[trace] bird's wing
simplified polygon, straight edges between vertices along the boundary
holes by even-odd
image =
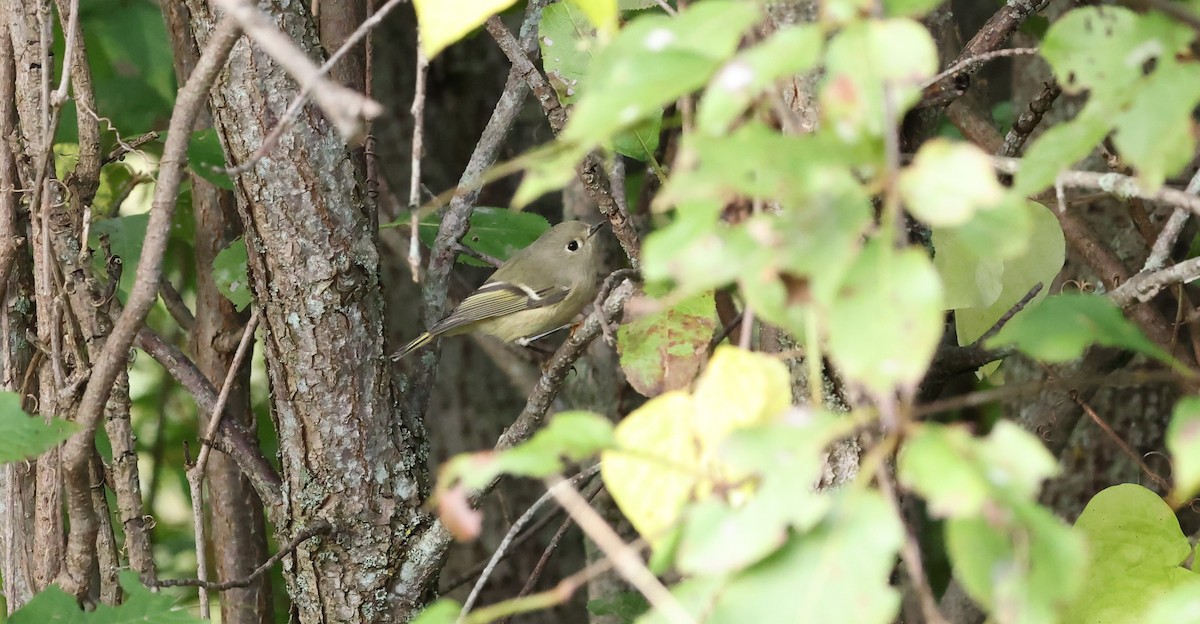
[[[458,307],[448,316],[434,325],[430,330],[431,334],[441,334],[475,322],[551,305],[563,300],[570,292],[569,288],[553,287],[536,290],[526,286],[500,281],[486,283],[460,303]]]

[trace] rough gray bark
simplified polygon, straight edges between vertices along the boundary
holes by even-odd
[[[0,344],[2,363],[0,383],[5,391],[20,392],[34,350],[24,336],[34,328],[32,267],[28,257],[16,243],[18,238],[27,236],[28,216],[19,212],[15,190],[19,185],[16,154],[8,141],[0,141],[0,250],[7,247],[10,256],[7,275],[0,275],[0,286],[4,294],[0,306]],[[0,468],[0,576],[9,614],[30,599],[37,589],[32,568],[35,496],[35,465],[11,463]],[[0,137],[12,136],[16,129],[15,71],[6,15],[0,14]]]
[[[285,576],[299,622],[406,620],[424,597],[426,586],[395,586],[399,567],[414,556],[410,537],[430,520],[419,508],[428,485],[421,446],[425,435],[419,419],[395,412],[397,394],[384,352],[382,303],[374,210],[366,201],[343,142],[318,111],[308,107],[274,154],[237,179],[239,209],[247,235],[252,280],[265,323],[265,356],[272,393],[272,416],[278,432],[288,526],[276,528],[285,535],[322,518],[333,526],[331,538],[307,542],[284,561]],[[225,150],[234,163],[246,162],[298,91],[295,82],[264,53],[244,39],[236,46],[212,93],[211,105]],[[266,3],[263,7],[281,30],[314,57],[320,56],[312,17],[297,3]],[[192,31],[202,47],[215,22],[211,7],[199,0],[188,1]]]

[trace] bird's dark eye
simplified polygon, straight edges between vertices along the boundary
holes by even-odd
[[[580,242],[577,240],[572,240],[566,245],[566,249],[571,252],[577,251],[580,247]]]

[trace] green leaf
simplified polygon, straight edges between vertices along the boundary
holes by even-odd
[[[918,17],[943,4],[943,0],[884,0],[883,4],[886,15],[894,17]]]
[[[29,415],[22,410],[20,396],[14,392],[0,392],[0,463],[31,460],[68,439],[79,428],[73,423],[55,418],[45,419]]]
[[[421,46],[428,57],[433,58],[443,49],[459,40],[476,28],[484,24],[487,19],[513,5],[516,0],[412,0],[419,24]]]
[[[659,145],[662,122],[662,114],[657,114],[650,117],[636,127],[618,134],[613,141],[613,150],[622,155],[644,162],[652,160]]]
[[[1058,232],[1057,221],[1042,206],[1008,193],[997,207],[976,212],[971,220],[957,227],[931,227],[934,251],[933,262],[945,289],[945,305],[947,309],[960,310],[971,308],[988,309],[1005,294],[1005,276],[1013,280],[1013,291],[1024,287],[1017,299],[1027,293],[1032,284],[1027,286],[1016,278],[1022,277],[1018,270],[1023,255],[1054,253],[1053,239],[1048,246],[1032,248],[1030,241],[1033,234],[1034,216],[1039,211],[1052,221],[1047,226]],[[1060,232],[1057,240],[1060,253],[1064,249]],[[996,320],[990,319],[988,327]],[[1060,256],[1058,266],[1063,263]]]
[[[993,510],[984,516],[952,519],[946,524],[946,544],[955,575],[969,595],[1001,622],[1018,622],[1034,624],[1051,624],[1059,621],[1055,615],[1080,591],[1086,554],[1084,541],[1044,508],[1031,503],[1023,502]],[[1064,623],[1082,621],[1063,619]]]
[[[696,126],[699,131],[715,135],[724,134],[749,105],[779,79],[809,71],[818,60],[823,44],[823,34],[816,25],[803,25],[784,28],[774,33],[763,42],[737,54],[717,72],[697,108]]]
[[[617,334],[617,347],[622,369],[633,388],[648,397],[688,386],[699,372],[706,358],[707,347],[718,325],[713,294],[708,292],[684,300],[666,309],[636,319],[621,326]]]
[[[79,20],[88,54],[88,62],[96,99],[94,114],[104,118],[99,122],[104,149],[114,144],[115,129],[127,140],[141,133],[166,126],[177,90],[170,41],[160,8],[154,3],[123,0],[90,0],[79,4]],[[59,126],[59,137],[75,142],[78,115],[74,99],[67,99]],[[59,68],[64,57],[64,39],[59,32],[53,39],[55,65]],[[54,20],[56,32],[59,24]],[[61,75],[61,69],[53,75]]]
[[[125,595],[122,604],[115,606],[100,604],[91,612],[82,611],[74,598],[56,586],[51,586],[37,595],[22,608],[10,616],[9,624],[44,624],[58,622],[80,624],[128,624],[152,622],[156,624],[200,624],[204,622],[176,603],[177,599],[168,594],[150,591],[139,581],[136,572],[125,570],[120,575],[120,583]]]
[[[677,568],[685,574],[721,574],[742,569],[761,560],[784,545],[791,531],[809,531],[826,515],[834,501],[829,495],[797,484],[816,484],[820,478],[829,444],[852,431],[853,422],[844,416],[815,411],[805,413],[794,422],[763,425],[734,431],[722,446],[720,456],[737,473],[753,474],[759,486],[752,492],[738,490],[723,497],[705,500],[688,510],[677,554]]]
[[[562,104],[566,105],[574,103],[580,95],[580,82],[584,81],[589,69],[596,44],[594,29],[584,14],[572,3],[563,2],[549,5],[542,10],[538,33],[540,50],[544,69]]]
[[[1129,87],[1143,78],[1145,67],[1155,61],[1170,62],[1176,54],[1184,51],[1194,34],[1189,28],[1160,13],[1152,12],[1140,15],[1122,7],[1085,7],[1070,11],[1054,22],[1047,33],[1040,50],[1066,92],[1075,94],[1088,89],[1093,97],[1118,101],[1130,96]]]
[[[910,19],[899,18],[883,20],[865,20],[851,23],[830,40],[826,57],[826,74],[819,91],[822,114],[838,135],[850,143],[865,137],[881,137],[886,127],[899,121],[910,107],[920,98],[920,83],[936,74],[938,62],[937,50],[927,29]],[[885,90],[892,101],[885,108]]]
[[[457,621],[462,607],[457,601],[445,598],[442,598],[425,607],[412,622],[412,624],[452,624]]]
[[[614,445],[613,425],[601,415],[583,411],[568,411],[556,414],[547,425],[529,440],[510,449],[496,453],[459,455],[449,462],[440,478],[444,485],[459,481],[467,488],[476,490],[485,486],[498,476],[504,474],[526,477],[544,477],[562,472],[566,461],[580,461]]]
[[[1197,600],[1198,593],[1196,588],[1191,583],[1187,583],[1169,592],[1165,595],[1151,603],[1142,622],[1146,624],[1177,624],[1185,622],[1200,622],[1200,600]]]
[[[1010,422],[1000,420],[985,439],[974,438],[965,428],[928,423],[920,425],[906,441],[898,461],[898,477],[903,484],[921,494],[926,500],[931,514],[940,517],[969,517],[979,515],[988,503],[996,504],[1012,500],[1034,500],[1043,480],[1058,473],[1058,463],[1037,438]]]
[[[1172,459],[1172,477],[1174,484],[1172,499],[1176,501],[1184,501],[1193,496],[1200,488],[1200,397],[1190,396],[1182,398],[1176,405],[1166,436],[1166,443]]]
[[[219,291],[232,302],[238,311],[244,310],[253,299],[248,276],[248,257],[244,239],[239,237],[218,253],[213,262],[212,277]]]
[[[229,190],[234,190],[233,180],[223,170],[228,166],[224,152],[215,130],[210,129],[193,132],[189,139],[188,152],[188,164],[192,171],[217,187]]]
[[[915,388],[925,374],[943,331],[941,284],[931,262],[923,251],[916,249],[892,250],[890,241],[875,238],[871,241],[850,269],[828,314],[829,354],[846,378],[880,394],[890,393],[902,388]]]
[[[691,6],[677,16],[642,15],[629,22],[619,35],[595,57],[584,90],[562,135],[563,140],[587,147],[606,142],[619,131],[659,112],[662,106],[703,85],[722,63],[734,53],[744,31],[761,18],[760,8],[750,3],[711,0]]]
[[[1107,624],[1144,623],[1147,609],[1158,599],[1166,597],[1175,590],[1188,587],[1194,596],[1200,595],[1200,577],[1180,565],[1192,552],[1192,547],[1170,507],[1153,492],[1135,484],[1122,484],[1105,489],[1093,497],[1076,522],[1074,532],[1087,540],[1090,552],[1084,591],[1072,605],[1063,621],[1074,622],[1103,622]]]
[[[1033,195],[1053,185],[1059,173],[1088,155],[1092,150],[1111,130],[1113,111],[1092,100],[1071,121],[1052,126],[1031,142],[1022,159],[1020,168],[1014,179],[1013,192],[1022,196]]]
[[[898,189],[908,211],[931,226],[951,227],[966,224],[977,211],[997,206],[1005,196],[987,154],[973,144],[936,138],[922,144],[912,164],[901,172]]]
[[[1114,145],[1122,158],[1137,169],[1139,181],[1149,190],[1157,190],[1167,176],[1176,173],[1190,162],[1195,150],[1195,138],[1193,132],[1192,112],[1200,101],[1200,65],[1193,63],[1182,65],[1172,63],[1158,69],[1138,87],[1129,107],[1115,118],[1116,130],[1113,136]]]
[[[1085,349],[1093,344],[1122,348],[1141,353],[1169,364],[1176,362],[1171,356],[1147,338],[1123,316],[1122,312],[1105,297],[1085,294],[1065,294],[1049,298],[1020,312],[994,337],[986,342],[989,348],[1014,346],[1031,357],[1046,362],[1064,362],[1080,357]]]
[[[649,603],[640,593],[632,591],[623,591],[603,598],[591,600],[586,604],[586,608],[589,613],[599,616],[613,616],[623,623],[630,623],[643,614],[649,609]]]
[[[827,518],[811,531],[792,535],[783,548],[761,562],[731,577],[701,577],[686,581],[674,591],[685,608],[699,620],[713,624],[730,624],[752,622],[851,622],[858,624],[885,624],[894,620],[900,604],[900,594],[888,583],[903,537],[903,525],[877,491],[845,491]],[[638,620],[639,624],[656,624],[669,621],[656,611]]]
[[[121,258],[123,268],[118,286],[121,302],[133,286],[148,222],[149,213],[99,219],[90,226],[89,245],[92,249],[100,249],[100,236],[107,235],[109,239],[111,252]],[[93,270],[98,275],[105,275],[103,254],[98,253],[93,255]]]
[[[1032,289],[1038,283],[1044,284],[1034,301],[1039,301],[1047,296],[1050,285],[1061,269],[1065,259],[1065,241],[1058,220],[1048,208],[1034,202],[1021,201],[1016,204],[1032,226],[1025,250],[1014,257],[1004,261],[1000,278],[1000,293],[989,302],[983,297],[980,306],[956,310],[955,315],[957,336],[960,345],[970,344],[979,338]],[[972,233],[965,229],[973,227],[973,222],[959,230],[968,245],[978,245],[976,253],[987,254],[989,237],[996,235],[998,231]],[[979,276],[981,291],[990,296],[991,287],[986,280],[995,279],[989,273]],[[981,230],[1002,225],[983,222],[979,224]],[[1023,237],[1022,230],[1013,228],[1012,237]],[[984,260],[979,264],[981,273],[990,269]],[[980,212],[977,218],[994,215],[996,211]],[[962,270],[969,271],[969,265],[963,265]],[[938,256],[942,254],[940,247],[936,247]],[[1003,237],[1006,233],[1001,229],[998,234]],[[1005,245],[994,245],[998,250]],[[952,257],[942,261],[953,261]],[[935,238],[935,247],[939,239]]]

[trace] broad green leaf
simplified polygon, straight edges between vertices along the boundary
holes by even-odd
[[[230,177],[221,170],[228,167],[224,152],[216,133],[212,128],[192,133],[189,140],[188,151],[188,163],[191,170],[219,188],[233,190],[234,186]]]
[[[1080,357],[1086,348],[1093,344],[1122,348],[1138,352],[1170,364],[1175,360],[1160,347],[1152,342],[1124,317],[1121,311],[1105,297],[1085,294],[1064,294],[1046,299],[1014,316],[997,335],[986,342],[989,348],[1013,346],[1035,359],[1047,362],[1064,362]]]
[[[1170,62],[1177,53],[1183,52],[1194,34],[1190,29],[1160,13],[1152,12],[1140,15],[1122,7],[1086,7],[1070,11],[1052,24],[1039,51],[1049,64],[1066,92],[1074,94],[1088,89],[1093,97],[1118,101],[1124,99],[1130,86],[1143,78],[1144,68],[1156,61]]]
[[[78,4],[80,25],[84,37],[95,95],[95,110],[83,116],[97,115],[102,118],[99,122],[103,149],[107,152],[115,143],[115,130],[126,140],[148,131],[167,126],[177,89],[170,39],[159,6],[151,2],[132,2],[125,0],[92,0]],[[58,131],[59,140],[76,141],[78,112],[73,97],[65,103]],[[64,40],[60,31],[53,38],[53,56],[56,67],[55,76],[61,75],[61,62],[65,57]],[[53,20],[55,31],[59,31],[58,19]]]
[[[846,181],[855,180],[851,169],[882,161],[882,144],[862,143],[849,145],[828,131],[800,136],[784,135],[761,123],[751,121],[729,135],[717,137],[701,134],[686,135],[682,141],[676,169],[654,202],[654,209],[717,198],[731,200],[738,196],[808,203],[838,201],[848,192]]]
[[[0,463],[6,463],[33,459],[69,438],[78,428],[73,423],[55,418],[46,419],[29,415],[22,410],[20,398],[17,392],[0,392]]]
[[[1147,189],[1157,190],[1167,176],[1176,173],[1191,161],[1195,148],[1194,124],[1191,113],[1200,101],[1200,64],[1192,62],[1185,65],[1171,63],[1159,68],[1138,87],[1129,108],[1115,117],[1116,131],[1113,136],[1114,145],[1122,158],[1137,169],[1139,179]]]
[[[658,112],[662,106],[703,85],[722,63],[734,53],[744,31],[761,18],[760,8],[750,3],[712,0],[690,6],[676,17],[646,15],[635,18],[594,58],[584,90],[561,137],[568,142],[591,146],[606,142],[617,133]]]
[[[707,348],[718,325],[713,294],[708,292],[684,300],[668,308],[625,323],[619,328],[617,348],[622,369],[633,388],[647,397],[657,396],[663,392],[687,387],[698,374],[707,356]]]
[[[82,611],[74,598],[54,585],[39,593],[22,608],[10,616],[9,624],[49,624],[53,623],[90,624],[132,624],[136,623],[175,624],[200,624],[204,621],[197,618],[186,609],[177,604],[178,599],[167,593],[155,592],[148,589],[139,581],[136,573],[127,570],[120,573],[120,583],[124,593],[124,600],[118,607],[99,603],[92,612]]]
[[[834,501],[828,494],[815,491],[825,461],[828,444],[851,432],[854,423],[846,417],[818,411],[795,411],[787,424],[769,424],[735,431],[722,446],[720,457],[738,472],[753,475],[757,486],[752,493],[742,490],[706,500],[688,509],[677,555],[677,569],[686,574],[720,574],[744,568],[761,560],[782,546],[792,531],[808,531],[824,517]]]
[[[773,421],[791,402],[791,393],[787,367],[777,359],[723,345],[717,349],[697,383],[694,395],[679,391],[668,392],[652,399],[623,419],[616,429],[617,450],[602,453],[602,477],[614,500],[639,533],[655,544],[677,520],[683,504],[693,497],[706,498],[716,482],[731,483],[738,479],[716,456],[720,445],[734,430]]]
[[[512,207],[518,210],[527,206],[532,202],[546,193],[563,187],[576,178],[576,167],[592,148],[586,145],[571,143],[556,142],[525,155],[528,160],[527,169],[512,200]]]
[[[886,15],[891,16],[918,17],[939,6],[944,3],[944,0],[883,0],[883,6]]]
[[[903,538],[902,522],[878,493],[873,491],[848,491],[843,493],[827,518],[810,531],[791,535],[784,547],[761,562],[735,575],[693,578],[674,590],[683,606],[701,621],[713,624],[731,624],[747,622],[851,622],[858,624],[883,624],[894,621],[900,604],[900,594],[889,582]],[[638,620],[639,624],[656,624],[669,621],[656,611]]]
[[[491,207],[481,207],[472,210],[469,228],[461,241],[464,245],[480,253],[502,261],[507,260],[517,251],[529,245],[551,227],[546,219],[534,213]],[[419,222],[418,237],[428,248],[434,244],[440,224],[440,216],[430,213]],[[407,213],[399,216],[396,220],[380,227],[409,227],[411,218]],[[459,254],[457,261],[467,265],[485,267],[491,266],[464,254]]]
[[[411,623],[414,624],[452,624],[458,621],[460,612],[462,607],[457,601],[446,598],[441,598],[424,608]]]
[[[1089,559],[1084,591],[1072,605],[1063,621],[1073,622],[1103,622],[1107,624],[1144,623],[1147,609],[1158,599],[1167,597],[1172,591],[1185,587],[1190,588],[1194,596],[1200,596],[1200,577],[1180,565],[1192,552],[1192,547],[1170,507],[1153,492],[1135,484],[1122,484],[1105,489],[1093,497],[1076,522],[1074,532],[1088,541]]]
[[[898,477],[903,484],[919,493],[927,502],[931,514],[940,517],[969,517],[979,515],[989,502],[993,504],[1010,500],[1033,500],[1043,480],[1058,473],[1058,464],[1036,437],[1007,421],[1000,421],[986,438],[974,438],[965,428],[928,423],[920,425],[914,434],[907,439],[898,460]]]
[[[1080,592],[1087,552],[1083,540],[1048,511],[1032,503],[1021,502],[991,510],[985,516],[953,519],[946,524],[946,544],[955,575],[969,595],[1002,623],[1052,624],[1063,607]],[[1064,618],[1063,622],[1080,622]]]
[[[931,227],[934,252],[933,263],[941,278],[945,292],[946,309],[959,310],[970,308],[987,309],[999,300],[1004,293],[1006,274],[1015,282],[1020,275],[1017,270],[1022,255],[1050,253],[1055,247],[1032,249],[1030,243],[1033,232],[1034,212],[1039,211],[1052,221],[1048,226],[1058,230],[1057,221],[1041,206],[1009,193],[996,207],[976,212],[971,220],[957,227]],[[1063,248],[1061,233],[1057,241],[1060,252]],[[1006,264],[1013,266],[1010,272],[1006,273]],[[1018,298],[1028,292],[1027,286]],[[1014,282],[1014,289],[1022,285]]]
[[[912,164],[901,172],[898,189],[908,211],[931,226],[944,227],[960,226],[968,222],[977,211],[996,207],[1006,195],[996,176],[987,154],[972,144],[935,138],[921,146]]]
[[[1172,461],[1172,479],[1175,483],[1171,498],[1176,501],[1184,501],[1193,496],[1200,488],[1200,397],[1190,396],[1181,399],[1175,406],[1171,422],[1168,428],[1166,442]]]
[[[484,24],[489,17],[506,9],[514,4],[516,0],[413,0],[419,26],[421,44],[427,56],[432,58],[446,47],[456,42],[476,28]]]
[[[641,594],[635,591],[624,591],[598,599],[590,600],[586,605],[587,611],[591,614],[599,616],[610,616],[618,618],[620,622],[628,623],[633,621],[649,609],[649,603]]]
[[[1045,298],[1055,277],[1062,268],[1065,258],[1065,241],[1058,220],[1050,210],[1034,202],[1022,201],[1015,205],[1024,212],[1031,227],[1026,250],[1003,262],[999,294],[992,301],[981,306],[955,310],[957,336],[960,345],[970,344],[979,338],[1032,289],[1038,283],[1044,284],[1034,301]],[[958,231],[970,237],[966,244],[981,244],[989,233],[980,231],[978,237],[965,230],[973,225],[969,224]],[[986,274],[978,278],[985,288],[992,288],[983,281],[991,277]],[[981,212],[977,217],[995,215],[996,211]],[[1013,229],[1012,237],[1024,236],[1021,230]],[[991,270],[981,263],[981,272]]]
[[[1022,159],[1020,168],[1014,179],[1013,192],[1022,195],[1033,195],[1053,185],[1059,173],[1088,155],[1092,150],[1110,131],[1113,111],[1092,99],[1071,121],[1052,126],[1030,143]]]
[[[612,149],[622,155],[644,162],[650,161],[654,156],[659,146],[662,123],[662,114],[657,114],[650,117],[640,124],[617,135],[613,140]]]
[[[212,277],[219,291],[234,304],[235,308],[239,311],[243,310],[253,299],[248,276],[248,257],[244,239],[240,236],[218,253],[213,262]]]
[[[101,236],[108,236],[111,252],[122,259],[122,271],[117,293],[122,303],[136,280],[136,269],[138,265],[149,217],[148,213],[99,219],[92,223],[89,236],[89,246],[95,250],[99,250]],[[96,275],[106,275],[104,253],[94,253],[92,268]]]
[[[740,236],[733,235],[737,230],[718,220],[722,209],[721,203],[710,200],[694,202],[678,208],[673,222],[648,234],[644,243],[642,272],[647,282],[673,280],[677,286],[678,296],[690,296],[728,284],[737,278],[744,263],[744,253],[753,251]]]
[[[572,3],[562,2],[549,5],[542,10],[538,33],[543,66],[549,81],[556,91],[559,101],[564,105],[574,103],[580,95],[580,82],[585,79],[593,56],[593,49],[596,45],[593,28],[581,10]]]
[[[822,114],[838,135],[848,142],[855,142],[864,137],[881,137],[887,126],[899,122],[905,112],[920,98],[920,83],[936,74],[938,61],[937,51],[928,30],[915,21],[903,18],[881,20],[865,20],[851,23],[831,39],[826,56],[827,71],[819,92]],[[891,100],[885,103],[885,94]]]
[[[778,80],[810,70],[818,59],[823,45],[823,34],[815,24],[789,27],[772,34],[769,38],[734,57],[717,72],[697,108],[696,126],[699,131],[715,135],[724,134],[753,101]]]
[[[1179,624],[1185,622],[1200,622],[1200,592],[1189,583],[1181,586],[1169,592],[1151,603],[1142,622],[1146,624]]]
[[[1032,194],[1049,186],[1060,171],[1089,153],[1099,140],[1116,128],[1113,140],[1122,158],[1139,169],[1139,176],[1147,187],[1157,188],[1166,176],[1188,163],[1192,154],[1191,111],[1200,99],[1196,63],[1181,60],[1195,34],[1189,27],[1155,11],[1139,14],[1121,7],[1086,7],[1070,11],[1054,23],[1046,34],[1041,51],[1067,93],[1089,92],[1089,102],[1073,121],[1051,129],[1032,144],[1014,186],[1018,192]]]
[[[941,284],[931,261],[923,251],[915,249],[893,250],[890,242],[876,238],[869,243],[847,274],[839,294],[828,312],[829,355],[849,381],[861,384],[874,393],[885,394],[904,388],[915,388],[925,374],[943,331]]]
[[[505,474],[516,476],[540,478],[563,472],[566,461],[578,462],[614,445],[613,424],[601,415],[583,411],[568,411],[556,414],[545,427],[524,443],[503,451],[459,455],[447,463],[439,477],[439,488],[459,483],[472,490],[477,490],[487,485],[498,476]]]
[[[822,23],[840,23],[859,20],[862,16],[869,15],[876,11],[880,3],[875,0],[824,0],[820,3]],[[942,4],[944,0],[883,0],[882,5],[885,15],[889,17],[916,17]]]

